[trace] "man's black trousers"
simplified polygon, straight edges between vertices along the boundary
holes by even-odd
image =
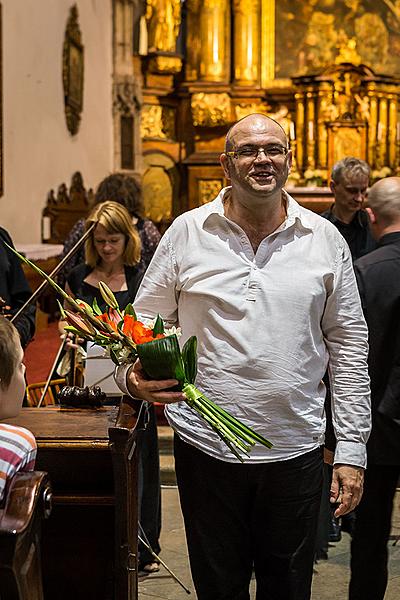
[[[322,483],[322,451],[318,449],[291,460],[258,464],[230,463],[213,458],[175,436],[175,464],[182,510],[184,517],[191,569],[198,600],[249,600],[249,586],[253,569],[257,580],[257,600],[306,600],[310,599],[316,531]]]

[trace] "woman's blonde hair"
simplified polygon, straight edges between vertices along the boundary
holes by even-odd
[[[126,208],[117,202],[111,201],[107,201],[100,204],[96,205],[86,221],[86,231],[94,223],[100,224],[105,228],[108,233],[122,233],[126,239],[125,249],[123,255],[123,264],[129,266],[133,266],[140,261],[141,245],[139,234],[132,222],[132,218]],[[90,267],[94,268],[101,260],[94,243],[94,231],[85,242],[85,261]]]
[[[13,324],[4,317],[0,317],[0,385],[1,389],[6,390],[10,384],[13,376],[17,368],[20,357],[21,347],[20,338],[18,332]]]

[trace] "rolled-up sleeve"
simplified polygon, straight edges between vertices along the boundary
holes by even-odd
[[[338,247],[335,273],[330,292],[328,296],[322,321],[322,327],[329,356],[329,374],[331,389],[332,417],[337,443],[334,462],[366,467],[366,445],[371,429],[370,390],[367,359],[368,355],[368,332],[362,309],[350,253],[346,243]]]

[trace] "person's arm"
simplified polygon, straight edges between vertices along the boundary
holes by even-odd
[[[171,239],[167,232],[163,237],[156,251],[152,262],[144,277],[134,304],[136,312],[140,319],[154,319],[158,313],[162,316],[167,326],[178,325],[178,305],[179,291],[177,287],[177,263]],[[149,381],[144,374],[139,361],[132,365],[124,365],[116,368],[115,377],[117,384],[124,393],[136,398],[152,402],[168,403],[184,400],[184,396],[181,392],[167,391],[178,384],[177,380],[156,381]]]
[[[8,298],[5,298],[10,307],[8,313],[10,317],[14,316],[31,296],[31,290],[22,268],[19,258],[10,250],[4,244],[4,250],[6,254],[8,265],[7,273],[2,273],[1,276],[6,278],[6,285]],[[33,337],[35,330],[35,323],[36,309],[34,303],[27,306],[21,315],[13,322],[19,333],[22,347],[25,348]],[[15,247],[10,236],[3,229],[0,237],[6,241],[10,246]]]
[[[363,481],[363,471],[366,466],[366,445],[371,427],[370,394],[367,360],[368,354],[368,333],[362,310],[350,253],[346,243],[338,251],[336,272],[330,286],[322,323],[322,327],[329,356],[329,376],[331,389],[332,417],[337,443],[335,451],[333,476],[331,490],[331,502],[337,502],[339,506],[335,513],[337,517],[353,510],[361,498]]]

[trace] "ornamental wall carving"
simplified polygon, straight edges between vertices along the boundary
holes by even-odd
[[[141,117],[141,136],[143,139],[154,138],[166,140],[175,140],[175,111],[173,108],[165,106],[157,105],[144,104],[142,108]]]
[[[213,127],[229,124],[232,120],[231,115],[231,103],[229,95],[226,93],[219,93],[209,94],[202,92],[193,94],[191,101],[191,107],[194,126]]]

